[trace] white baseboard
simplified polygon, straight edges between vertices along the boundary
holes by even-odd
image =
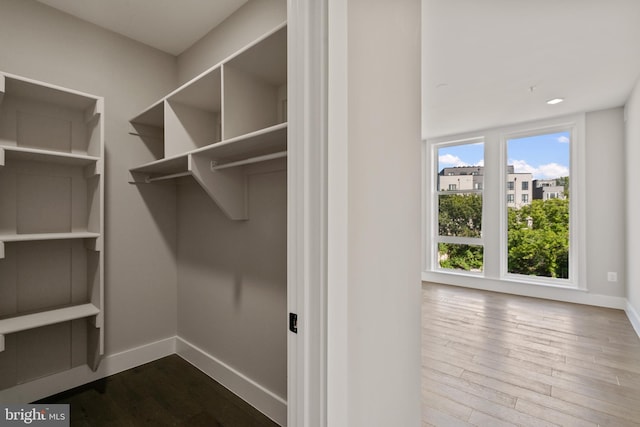
[[[250,404],[282,427],[287,425],[287,404],[286,400],[267,389],[238,371],[192,344],[178,337],[176,338],[177,354]]]
[[[635,331],[639,338],[640,338],[640,316],[636,310],[631,304],[628,300],[627,302],[625,310],[625,311]]]
[[[176,347],[176,338],[172,337],[144,345],[105,357],[100,364],[98,370],[94,372],[86,365],[81,366],[65,371],[21,384],[0,391],[0,403],[23,403],[31,402],[101,379],[175,353]]]
[[[422,272],[422,280],[426,282],[441,283],[456,286],[523,296],[544,299],[624,310],[627,304],[626,298],[591,293],[582,289],[569,288],[553,286],[530,284],[485,278],[472,277],[461,275],[438,273]]]

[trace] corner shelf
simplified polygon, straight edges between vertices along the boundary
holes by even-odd
[[[0,360],[15,366],[0,368],[9,375],[0,382],[0,388],[10,386],[62,371],[85,363],[96,370],[104,352],[104,316],[103,312],[104,252],[103,226],[104,210],[104,98],[6,73],[0,71],[0,292],[4,296],[0,314],[0,352],[12,353]],[[18,356],[44,350],[40,345],[43,340],[57,349],[45,358],[29,358],[29,363],[18,363]],[[70,325],[53,326],[67,321]]]
[[[130,169],[133,184],[146,184],[162,182],[184,177],[193,177],[228,217],[234,220],[248,220],[246,177],[244,166],[286,157],[287,149],[286,99],[287,95],[287,48],[286,24],[284,23],[251,44],[200,75],[150,106],[131,120],[132,134],[138,137],[150,148],[157,160]]]

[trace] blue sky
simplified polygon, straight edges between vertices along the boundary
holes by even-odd
[[[514,166],[516,173],[532,173],[535,179],[551,179],[569,175],[569,141],[570,136],[569,132],[559,132],[557,133],[547,134],[523,138],[512,139],[508,141],[508,163]],[[443,167],[462,166],[484,166],[484,144],[478,143],[438,148],[438,168],[439,172]]]

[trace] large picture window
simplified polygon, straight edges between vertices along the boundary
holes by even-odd
[[[569,249],[570,211],[569,207],[570,155],[571,134],[568,130],[559,132],[543,133],[513,138],[506,140],[508,182],[522,182],[521,188],[507,186],[508,194],[517,190],[522,194],[513,196],[517,203],[507,202],[507,273],[514,274],[562,279],[569,279]],[[528,182],[533,182],[530,188]]]
[[[435,180],[437,203],[437,268],[452,270],[461,270],[471,272],[483,272],[484,258],[482,239],[482,228],[484,161],[484,145],[482,140],[443,146],[437,149],[437,175]]]
[[[427,236],[425,240],[426,272],[472,275],[476,278],[507,281],[518,287],[521,283],[571,287],[580,287],[578,274],[584,273],[585,248],[579,244],[585,226],[577,213],[584,202],[580,174],[583,169],[584,114],[546,121],[441,138],[427,141],[429,170],[425,176],[429,190],[425,205]],[[445,280],[443,276],[423,276],[430,280]],[[450,278],[447,283],[468,280]]]

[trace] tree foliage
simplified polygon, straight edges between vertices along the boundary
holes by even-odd
[[[529,204],[518,208],[508,208],[508,273],[558,278],[568,278],[569,264],[569,199],[534,200]],[[475,194],[439,195],[439,232],[441,236],[481,237],[482,205],[482,196]],[[483,250],[482,246],[440,243],[438,249],[440,266],[444,268],[481,271],[483,267]]]
[[[508,272],[512,273],[557,278],[568,278],[569,264],[569,199],[550,199],[548,200],[535,200],[529,205],[524,206],[519,209],[509,208],[508,217]]]
[[[482,197],[477,194],[448,194],[439,196],[439,234],[443,236],[474,237],[481,237],[482,203]]]

